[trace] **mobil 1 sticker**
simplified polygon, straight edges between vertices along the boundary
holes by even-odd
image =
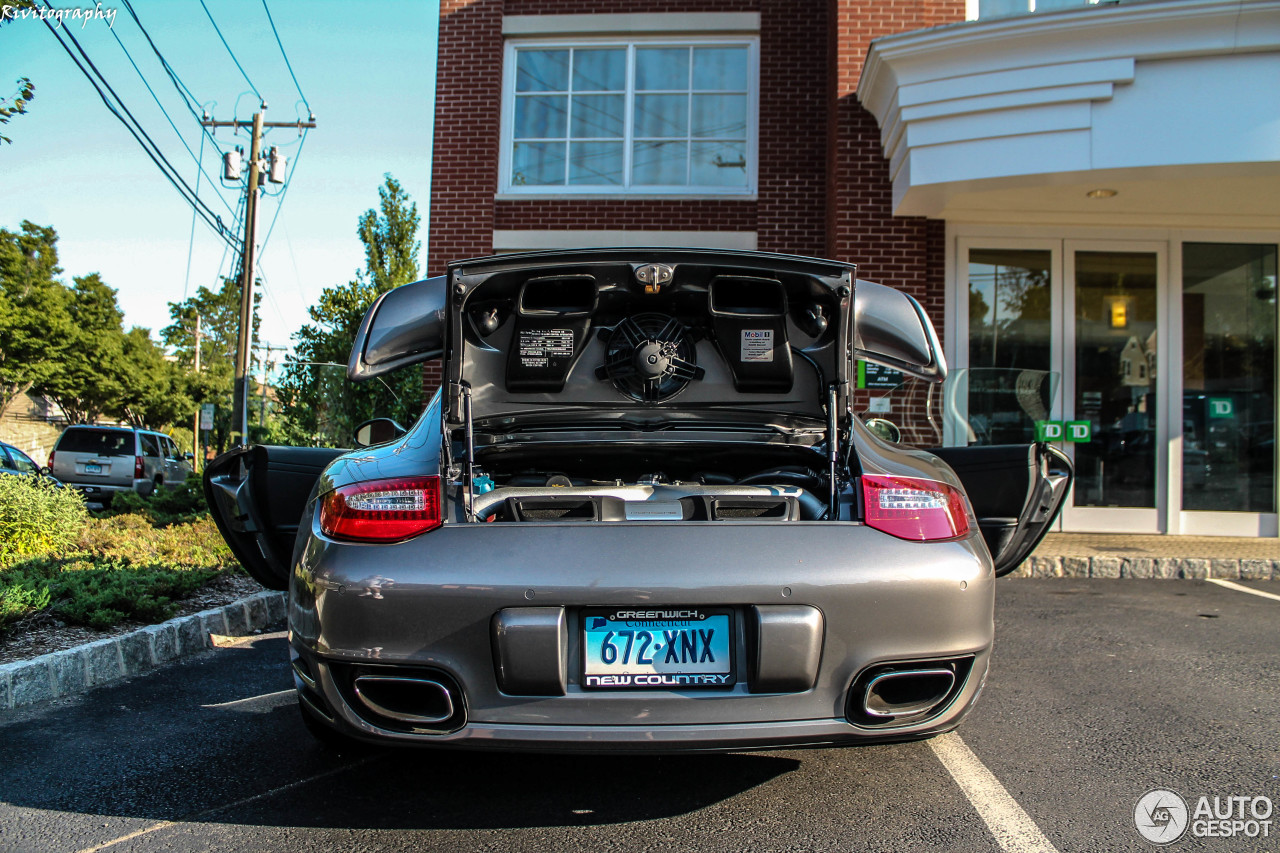
[[[554,360],[572,358],[574,350],[574,334],[572,329],[552,329],[548,330],[520,330],[518,341],[518,354],[521,366],[529,368],[546,367]]]
[[[741,331],[741,348],[740,361],[745,362],[773,362],[773,339],[774,333],[773,329],[753,330],[747,330]]]

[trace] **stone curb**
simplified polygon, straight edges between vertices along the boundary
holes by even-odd
[[[74,695],[123,678],[140,675],[172,661],[214,648],[209,634],[247,634],[285,621],[287,596],[283,592],[265,591],[220,607],[177,618],[123,635],[48,654],[29,660],[0,664],[0,710],[11,709]]]
[[[1280,560],[1222,558],[1172,558],[1096,556],[1031,556],[1008,577],[1028,577],[1182,579],[1280,580]]]

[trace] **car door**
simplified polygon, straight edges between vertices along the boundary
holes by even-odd
[[[1068,457],[1052,445],[1038,441],[1032,444],[981,445],[929,449],[953,469],[963,484],[994,562],[997,577],[1010,573],[1026,559],[1043,538],[1060,512],[1074,476],[1073,466]]]
[[[165,481],[171,487],[175,487],[183,482],[186,476],[186,468],[182,457],[172,439],[167,436],[161,436],[160,441],[165,460]]]
[[[215,523],[240,562],[255,579],[269,589],[287,590],[295,542],[302,516],[317,481],[330,462],[345,451],[339,449],[256,445],[235,449],[216,458],[206,466],[203,481],[204,492]]]

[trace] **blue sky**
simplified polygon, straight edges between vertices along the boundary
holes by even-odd
[[[307,138],[275,228],[260,257],[267,288],[261,311],[263,341],[286,345],[323,287],[348,281],[363,264],[363,248],[355,233],[358,215],[377,204],[377,189],[387,171],[398,178],[420,208],[425,259],[439,0],[393,0],[376,4],[313,0],[267,0],[271,15],[318,126]],[[126,323],[158,330],[169,322],[167,305],[202,285],[213,286],[234,261],[210,227],[197,221],[188,282],[187,269],[193,210],[163,176],[40,21],[15,20],[0,28],[0,98],[11,94],[20,75],[31,78],[37,89],[28,112],[3,127],[13,144],[0,147],[0,226],[13,230],[25,219],[57,228],[64,279],[97,271],[118,292]],[[117,11],[111,28],[105,20],[63,22],[186,182],[195,187],[197,160],[186,151],[113,36],[118,36],[193,152],[200,155],[201,131],[122,2],[106,0],[100,8]],[[134,10],[166,60],[199,102],[210,103],[216,119],[250,118],[258,103],[197,0],[131,0]],[[268,103],[267,121],[291,121],[306,115],[259,0],[204,0],[247,75]],[[199,194],[230,223],[239,195],[235,189],[214,188],[202,177]],[[297,131],[280,128],[265,137],[293,160],[300,147]],[[258,238],[262,241],[281,201],[278,197],[262,200]],[[224,149],[248,144],[248,136],[220,128],[214,136]],[[204,170],[217,181],[222,165],[206,140]],[[83,0],[51,2],[55,9],[94,8]]]

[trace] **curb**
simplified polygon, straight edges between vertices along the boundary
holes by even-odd
[[[286,596],[284,592],[264,591],[220,607],[173,619],[119,636],[44,655],[33,659],[0,665],[0,710],[12,709],[74,695],[126,678],[144,674],[160,666],[215,647],[209,635],[246,635],[284,621],[286,614]]]
[[[1008,577],[1030,577],[1178,579],[1280,580],[1280,560],[1257,559],[1215,558],[1080,556],[1031,556]]]

